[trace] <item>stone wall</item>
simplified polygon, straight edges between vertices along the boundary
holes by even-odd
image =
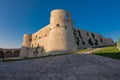
[[[112,39],[108,38],[104,38],[103,36],[96,33],[90,32],[83,30],[78,29],[74,29],[74,34],[76,42],[77,46],[78,44],[78,49],[86,48],[95,47],[107,46],[114,45],[114,41],[113,43]]]
[[[17,48],[13,49],[5,49],[1,48],[0,51],[0,58],[4,58],[13,57],[19,57],[20,51],[19,47],[17,50]]]

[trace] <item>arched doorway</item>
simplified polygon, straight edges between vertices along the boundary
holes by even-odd
[[[10,51],[8,51],[5,53],[5,57],[12,57],[12,52]]]
[[[4,52],[2,51],[0,51],[0,58],[3,58],[4,56]]]
[[[19,51],[14,51],[13,55],[14,57],[18,57],[19,55]]]

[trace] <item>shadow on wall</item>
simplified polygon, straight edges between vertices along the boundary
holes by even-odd
[[[40,46],[28,48],[28,47],[23,46],[20,53],[20,57],[26,58],[29,57],[37,57],[46,56],[60,54],[65,54],[69,52],[71,51],[61,50],[56,50],[48,52],[46,52],[46,49],[45,51],[44,46]]]
[[[45,51],[44,47],[38,45],[37,47],[33,47],[33,46],[29,48],[30,47],[22,46],[21,52],[20,50],[20,55],[18,56],[22,57],[26,57],[24,58],[29,57],[37,57],[39,55],[43,55],[41,54],[46,52]]]

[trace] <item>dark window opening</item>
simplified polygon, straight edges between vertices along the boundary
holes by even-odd
[[[32,41],[32,39],[29,39],[29,41]]]
[[[38,38],[41,39],[41,37]]]
[[[51,30],[51,28],[48,29]]]
[[[76,32],[75,28],[74,31],[75,32]]]
[[[79,45],[79,38],[77,36],[76,40],[76,44]]]
[[[85,45],[85,42],[83,40],[82,44]]]
[[[96,38],[95,43],[95,45],[98,45],[98,40]]]
[[[81,36],[81,32],[78,30],[79,37],[82,39],[84,38]]]
[[[65,26],[65,30],[67,27],[68,26]]]
[[[103,42],[102,38],[100,38],[101,44]]]
[[[93,39],[95,39],[95,35],[92,33],[91,32]]]
[[[39,44],[36,46],[39,47]]]
[[[74,36],[76,36],[76,33],[74,31]]]
[[[59,24],[56,24],[56,26],[59,26]]]
[[[88,32],[87,35],[88,36],[89,36]]]
[[[89,38],[88,42],[92,47],[94,45],[91,39],[92,38]]]

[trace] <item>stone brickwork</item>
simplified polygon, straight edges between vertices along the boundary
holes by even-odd
[[[24,36],[22,44],[22,48],[20,53],[20,57],[36,57],[46,55],[55,54],[59,54],[63,52],[68,52],[75,51],[79,49],[92,47],[96,47],[105,46],[114,45],[114,42],[109,38],[105,38],[101,35],[94,33],[82,30],[75,28],[73,23],[72,18],[70,13],[64,10],[59,9],[51,11],[50,22],[50,24],[49,24],[40,30],[32,34],[24,34]]]

